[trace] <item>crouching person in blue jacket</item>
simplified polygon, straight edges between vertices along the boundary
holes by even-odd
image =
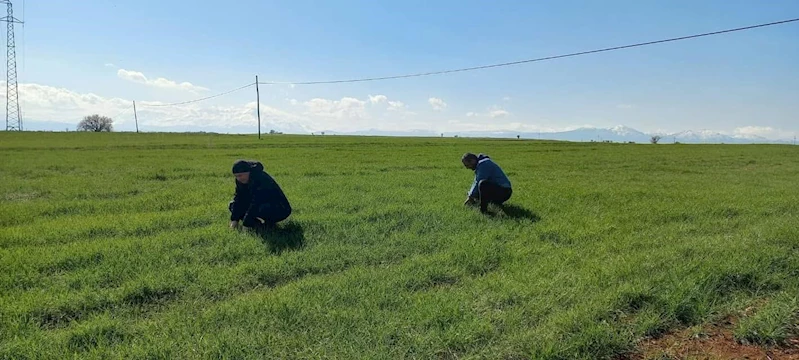
[[[462,162],[465,167],[474,171],[475,175],[474,181],[469,191],[464,205],[479,205],[481,213],[487,213],[487,208],[490,203],[500,205],[509,200],[512,194],[512,187],[510,181],[501,168],[486,155],[482,154],[476,155],[472,153],[465,153],[462,158]]]
[[[280,187],[272,177],[264,171],[263,164],[257,161],[238,160],[234,164],[232,170],[235,177],[236,186],[234,199],[229,203],[230,217],[230,228],[238,228],[240,220],[244,227],[256,229],[262,229],[270,227],[290,216],[292,209],[287,198]]]

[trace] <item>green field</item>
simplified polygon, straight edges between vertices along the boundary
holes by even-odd
[[[757,305],[735,328],[737,338],[767,346],[780,346],[799,329],[799,147],[771,145],[706,145],[573,143],[443,138],[386,138],[278,135],[265,137],[197,134],[0,133],[0,358],[149,358],[396,358],[603,359],[631,353],[642,338],[713,321]],[[290,220],[265,237],[227,229],[227,206],[234,188],[230,167],[237,158],[259,159],[284,189],[295,210]],[[463,152],[487,152],[508,173],[515,190],[508,207],[490,218],[462,205],[473,174],[459,163]]]

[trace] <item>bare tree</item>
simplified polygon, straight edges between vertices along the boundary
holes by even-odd
[[[656,135],[651,137],[650,142],[653,144],[659,144],[657,143],[661,140],[661,136]]]
[[[87,116],[78,124],[77,129],[79,131],[102,132],[109,132],[113,131],[113,119],[95,114],[93,115]]]

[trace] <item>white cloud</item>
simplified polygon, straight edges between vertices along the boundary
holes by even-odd
[[[383,95],[374,95],[376,96],[369,95],[369,102],[372,104],[376,104],[383,103],[387,102],[388,99],[387,96]]]
[[[500,118],[508,116],[509,114],[510,113],[505,110],[501,109],[496,109],[498,110],[493,110],[489,112],[488,116],[492,118]]]
[[[389,104],[388,110],[391,111],[401,111],[406,109],[407,108],[405,104],[399,101],[388,101],[388,106]]]
[[[507,102],[511,101],[511,97],[507,96],[506,96],[501,99],[505,102]]]
[[[86,94],[77,93],[66,89],[36,84],[19,84],[20,100],[24,118],[33,120],[55,122],[69,124],[76,124],[82,117],[96,113],[107,116],[113,116],[131,108],[130,114],[132,115],[132,101],[115,98],[105,98],[92,93]],[[3,82],[2,93],[5,96],[5,82]]]
[[[254,130],[257,126],[257,103],[253,101],[240,106],[201,106],[195,105],[175,107],[146,107],[151,103],[143,102],[143,111],[139,112],[140,124],[146,127],[222,127],[226,128],[237,127],[250,127]],[[260,103],[262,131],[271,128],[281,131],[306,132],[310,127],[309,119]]]
[[[374,128],[398,130],[436,128],[438,123],[422,118],[407,110],[407,105],[400,101],[384,100],[388,109],[396,109],[382,114],[378,113],[372,114],[367,104],[371,102],[371,98],[361,99],[346,97],[336,100],[316,98],[305,101],[289,98],[285,110],[261,103],[262,132],[273,128],[280,131],[305,133],[324,130],[350,131]],[[24,118],[33,122],[61,123],[73,130],[82,117],[96,113],[114,118],[117,129],[133,130],[132,100],[117,98],[108,98],[95,94],[84,94],[61,88],[35,84],[19,84]],[[137,101],[139,127],[144,131],[157,131],[161,129],[207,130],[224,132],[228,129],[250,129],[254,133],[257,127],[256,102],[249,102],[227,106],[214,106],[212,101],[176,106],[156,106],[164,103],[148,101]],[[472,126],[454,124],[442,130],[459,130],[468,129]],[[485,116],[474,122],[490,120]],[[6,87],[0,85],[0,97]],[[477,128],[486,125],[473,125]],[[384,102],[377,97],[377,102]]]
[[[417,129],[441,132],[468,131],[509,131],[513,132],[564,131],[595,124],[564,123],[560,121],[524,117],[526,124],[514,119],[514,115],[499,106],[493,106],[478,112],[461,113],[457,116],[443,118],[439,115],[419,116],[408,110],[414,105],[391,99],[382,94],[360,98],[346,97],[336,99],[314,98],[309,100],[303,99],[279,98],[272,104],[261,103],[262,131],[266,132],[270,129],[287,132],[309,133],[313,131],[350,131],[373,129],[401,131]],[[104,97],[94,93],[80,93],[66,89],[43,85],[21,83],[20,88],[20,97],[24,119],[29,123],[59,123],[65,126],[51,125],[60,131],[67,127],[73,130],[82,117],[96,113],[114,118],[117,130],[133,130],[132,102],[128,99]],[[145,131],[170,130],[180,129],[202,131],[257,131],[256,103],[247,101],[248,96],[242,96],[243,101],[223,106],[215,105],[215,100],[204,101],[180,106],[153,107],[159,102],[136,101],[140,128]],[[792,140],[797,133],[786,130],[775,124],[770,125],[742,126],[723,133],[738,137],[762,137],[768,139]],[[0,97],[4,96],[5,84],[0,80]],[[382,105],[370,106],[374,101]]]
[[[427,100],[435,111],[440,111],[447,108],[447,103],[443,101],[443,100],[439,98],[432,97]]]
[[[345,97],[340,100],[332,100],[320,98],[315,98],[305,102],[304,104],[307,110],[307,114],[317,116],[328,118],[335,118],[339,119],[348,118],[362,119],[367,117],[365,106],[366,102],[352,97]]]
[[[413,115],[416,114],[407,110],[407,105],[401,101],[391,100],[385,95],[368,95],[368,102],[373,105],[383,104],[387,104],[387,110],[394,113],[400,114],[404,116]]]
[[[754,137],[761,137],[769,139],[790,139],[797,134],[796,133],[770,127],[766,126],[746,126],[737,128],[733,131],[733,135],[737,137],[749,138]]]
[[[116,128],[122,126],[132,130],[133,117],[132,100],[103,97],[92,93],[82,94],[67,89],[37,84],[19,84],[21,105],[25,120],[35,122],[61,123],[72,130],[84,116],[95,114],[112,117]],[[158,128],[180,126],[188,128],[227,128],[244,126],[256,128],[257,124],[256,103],[252,102],[237,106],[217,106],[201,103],[179,106],[150,107],[161,102],[137,101],[137,109],[140,128],[144,130]],[[262,129],[274,127],[282,131],[301,131],[312,126],[311,119],[274,108],[262,103],[261,107]],[[0,82],[0,97],[5,95],[5,82]]]
[[[150,79],[140,72],[123,69],[119,69],[117,72],[117,76],[122,79],[155,87],[171,89],[178,89],[193,92],[207,91],[208,89],[204,87],[194,85],[188,82],[177,83],[177,82],[163,78]]]
[[[107,63],[103,65],[106,67],[111,68],[115,68],[116,66],[115,64],[111,63]]]
[[[630,104],[620,104],[616,106],[619,109],[631,109],[635,107],[634,105]]]

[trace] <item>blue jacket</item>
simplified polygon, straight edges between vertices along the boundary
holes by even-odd
[[[499,186],[507,188],[511,188],[511,182],[501,168],[486,155],[482,154],[478,154],[478,163],[475,170],[475,179],[468,193],[469,197],[477,198],[478,194],[478,183],[482,180],[486,180]]]

